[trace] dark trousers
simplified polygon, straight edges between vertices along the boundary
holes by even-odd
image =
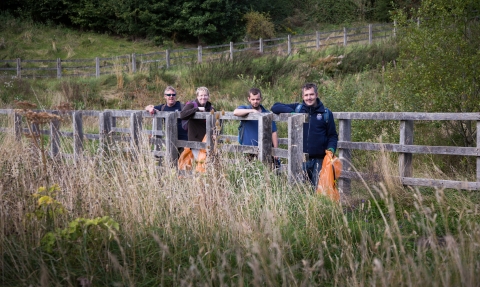
[[[317,158],[312,158],[307,161],[303,163],[303,170],[308,180],[312,185],[315,188],[315,190],[318,184],[319,174],[322,168],[323,159]]]

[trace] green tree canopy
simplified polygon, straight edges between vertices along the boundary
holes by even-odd
[[[403,111],[422,112],[480,112],[480,49],[480,23],[478,19],[478,14],[480,10],[480,2],[476,0],[424,0],[419,9],[413,11],[416,21],[408,20],[406,11],[397,11],[396,18],[399,27],[397,32],[400,49],[400,55],[398,61],[398,68],[393,70],[389,78],[394,91],[399,109]],[[462,134],[466,145],[471,145],[473,141],[474,129],[467,123],[459,123],[459,127],[454,128]]]

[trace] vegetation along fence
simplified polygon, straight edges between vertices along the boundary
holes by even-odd
[[[302,174],[302,164],[308,155],[303,154],[303,140],[302,123],[308,120],[306,114],[251,114],[246,117],[235,117],[232,112],[222,113],[196,113],[194,119],[206,119],[208,139],[206,143],[177,140],[177,120],[180,113],[160,112],[153,115],[143,111],[107,110],[103,111],[72,111],[63,113],[71,121],[71,127],[63,127],[57,122],[51,122],[49,130],[39,130],[39,133],[51,135],[50,155],[55,156],[73,157],[76,161],[83,153],[85,140],[94,140],[100,149],[121,148],[125,151],[138,151],[142,139],[148,139],[154,146],[152,154],[174,164],[178,156],[177,147],[204,148],[210,155],[216,149],[226,152],[257,154],[260,161],[268,163],[272,155],[285,159],[284,169],[290,182],[296,182]],[[470,121],[476,123],[477,132],[480,128],[480,113],[387,113],[335,112],[334,116],[338,122],[339,137],[338,148],[339,156],[343,162],[343,171],[338,185],[343,193],[350,193],[351,179],[369,178],[371,174],[354,171],[351,165],[352,155],[351,150],[383,151],[398,153],[399,180],[403,185],[449,188],[471,190],[480,190],[480,134],[477,133],[477,147],[435,146],[414,145],[414,121]],[[476,157],[476,168],[475,181],[458,181],[413,177],[412,154],[426,154],[472,156]],[[385,120],[399,122],[399,143],[351,142],[352,122],[357,120],[371,120],[376,121]],[[237,121],[241,120],[259,120],[259,146],[243,146],[238,144],[236,135],[227,135],[222,133],[219,127],[219,121]],[[29,132],[25,122],[21,115],[12,110],[0,110],[4,123],[8,117],[13,118],[13,126],[0,128],[0,132],[13,132],[19,141],[23,132]],[[273,148],[271,141],[271,121],[287,122],[288,128],[287,138],[279,138],[279,144],[286,148]],[[63,147],[62,151],[71,150],[71,153],[60,153],[60,144],[68,144],[59,138],[71,138],[71,147]],[[84,122],[90,122],[91,133],[84,127]],[[112,143],[125,143],[123,147]],[[59,115],[60,111],[50,111]]]
[[[346,46],[352,43],[370,43],[387,38],[395,35],[395,23],[386,24],[370,24],[364,27],[346,28],[325,32],[317,32],[310,34],[296,35],[271,39],[261,39],[254,41],[236,43],[232,42],[227,44],[186,49],[168,50],[144,54],[135,54],[104,58],[100,57],[93,59],[73,59],[25,60],[20,59],[8,60],[0,60],[0,77],[33,78],[96,77],[101,75],[127,72],[132,73],[139,71],[147,71],[151,69],[166,68],[174,66],[191,64],[222,59],[233,59],[236,53],[243,53],[247,52],[260,54],[291,55],[303,50],[318,49],[333,45],[341,45]]]

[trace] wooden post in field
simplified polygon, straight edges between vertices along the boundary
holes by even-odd
[[[82,111],[75,111],[72,116],[73,134],[73,149],[74,161],[77,162],[83,151],[83,136],[84,138],[83,129],[83,115]]]
[[[165,55],[166,59],[165,59],[166,61],[166,68],[170,68],[170,52],[167,48],[166,53],[166,57]]]
[[[132,53],[131,58],[131,67],[132,73],[136,73],[136,54],[134,53]]]
[[[208,113],[208,115],[206,117],[206,134],[207,138],[206,141],[206,147],[207,155],[209,155],[213,152],[214,148],[214,143],[212,138],[215,127],[215,122],[216,118],[215,117],[215,113],[211,114],[212,113]]]
[[[56,119],[50,122],[50,132],[49,130],[50,136],[50,149],[51,155],[52,157],[56,156],[59,152],[59,147],[60,143],[59,138],[59,133],[60,121]],[[52,114],[54,114],[58,115],[58,111],[53,111]]]
[[[99,131],[100,145],[103,150],[107,150],[109,143],[109,137],[112,130],[112,112],[110,111],[104,111],[99,114]]]
[[[233,60],[234,48],[233,42],[230,42],[230,60]]]
[[[287,55],[290,56],[291,54],[292,47],[291,44],[291,35],[287,35]]]
[[[62,76],[61,58],[60,60],[60,58],[57,58],[56,68],[57,70],[57,77],[59,80]]]
[[[269,114],[261,115],[258,121],[258,133],[259,131],[258,140],[258,145],[259,151],[258,158],[262,163],[267,164],[272,162],[272,126],[273,114]]]
[[[316,31],[316,47],[317,51],[319,49],[321,44],[320,39],[320,35],[319,31]]]
[[[95,60],[95,65],[96,73],[95,71],[96,78],[100,77],[100,61],[99,57],[96,57]]]
[[[372,37],[373,39],[372,30],[372,24],[370,24],[368,25],[369,37],[369,44],[372,44]]]
[[[480,149],[480,121],[477,121],[476,124],[476,135],[477,149]],[[477,156],[476,163],[476,181],[479,182],[480,182],[480,156]]]
[[[130,148],[133,150],[138,148],[139,146],[139,139],[142,128],[143,117],[142,116],[142,112],[134,112],[130,114]]]
[[[168,114],[165,119],[165,161],[169,164],[175,164],[178,158],[177,141],[178,137],[177,112],[169,113]]]
[[[341,119],[339,122],[339,141],[344,142],[351,142],[351,120]],[[338,151],[339,157],[342,162],[342,171],[351,171],[350,165],[351,161],[351,154],[349,149],[343,149],[339,148]],[[338,186],[341,194],[350,195],[351,193],[351,178],[340,178],[338,181]]]
[[[304,125],[306,115],[302,114],[298,114],[288,118],[288,180],[290,183],[294,183],[302,179],[303,175],[303,170],[302,165],[305,160],[303,153],[303,123]]]
[[[344,36],[343,39],[344,37],[343,42],[343,46],[347,46],[347,30],[345,26],[343,29]]]
[[[413,145],[413,138],[414,134],[413,130],[414,122],[411,120],[401,120],[400,123],[400,145]],[[412,177],[413,173],[412,164],[412,153],[399,153],[399,173],[400,179],[403,183],[403,177]]]
[[[395,19],[394,21],[394,25],[393,23],[394,27],[393,32],[393,37],[396,37],[396,30],[397,24]]]
[[[17,78],[20,79],[21,77],[21,59],[19,58],[16,59],[16,64]]]
[[[22,116],[19,114],[15,112],[13,112],[14,128],[15,141],[21,141],[22,135]]]
[[[259,40],[259,50],[260,54],[263,54],[264,52],[264,45],[263,40],[261,37]]]
[[[197,59],[198,57],[198,63],[202,63],[203,54],[202,50],[202,46],[200,44],[198,47]]]
[[[153,119],[152,117],[152,138],[154,145],[153,151],[160,151],[161,149],[161,145],[162,141],[158,133],[162,131],[162,126],[163,118],[157,116],[157,115],[154,115]],[[162,136],[163,140],[165,139]]]

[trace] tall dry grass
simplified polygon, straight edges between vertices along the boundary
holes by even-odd
[[[66,209],[62,214],[47,204],[41,205],[31,196],[41,188],[42,170],[38,153],[27,141],[16,142],[11,134],[2,134],[0,145],[1,169],[0,236],[2,259],[0,263],[1,285],[6,286],[30,285],[35,286],[78,286],[81,279],[94,285],[185,286],[199,285],[216,286],[311,286],[320,285],[343,286],[479,286],[476,277],[480,269],[478,196],[441,190],[421,191],[417,189],[405,189],[385,175],[382,181],[372,185],[366,183],[354,192],[356,200],[344,205],[337,205],[313,194],[308,186],[303,184],[288,184],[285,177],[274,173],[260,163],[245,161],[241,156],[222,154],[214,164],[208,165],[206,174],[189,174],[181,176],[169,165],[158,166],[149,153],[140,150],[133,156],[122,152],[120,146],[114,145],[106,152],[96,151],[74,163],[70,159],[49,159],[48,172],[51,182],[59,185],[61,191],[53,197]],[[118,230],[111,225],[96,223],[72,225],[80,219],[93,219],[108,216],[120,225]],[[393,169],[387,154],[378,163],[384,170]],[[39,211],[53,211],[51,218],[34,215]],[[51,251],[47,249],[48,242],[53,243]],[[148,149],[145,138],[142,147]]]

